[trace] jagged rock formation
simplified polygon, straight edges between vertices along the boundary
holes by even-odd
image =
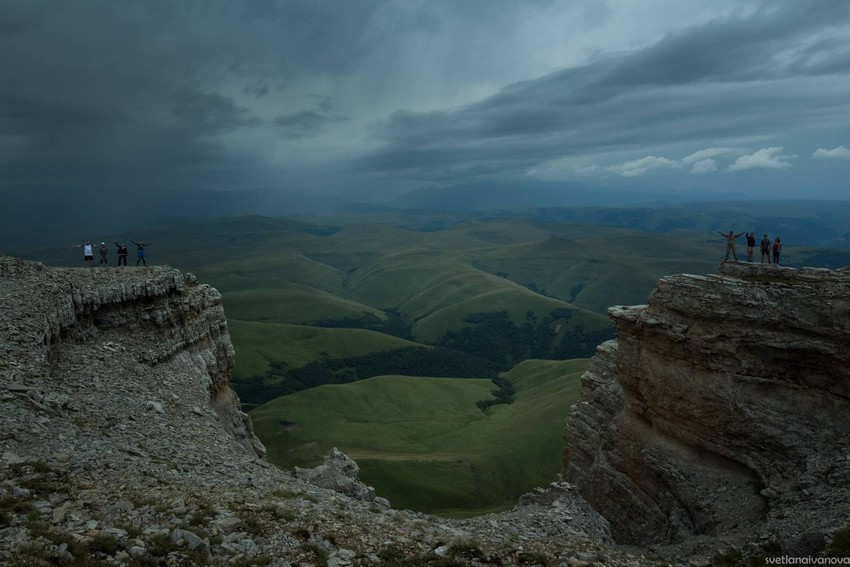
[[[90,555],[90,565],[374,565],[387,564],[424,565],[449,559],[456,564],[532,565],[545,559],[549,564],[579,566],[604,559],[606,566],[652,564],[610,548],[607,522],[590,509],[574,489],[565,483],[540,490],[508,513],[453,521],[385,508],[359,480],[344,455],[332,453],[318,471],[297,476],[271,466],[227,382],[234,359],[218,292],[168,267],[79,269],[53,268],[0,255],[0,564],[71,564]],[[325,489],[310,480],[347,492]]]
[[[390,508],[389,501],[376,495],[374,488],[366,486],[359,480],[359,466],[349,457],[334,447],[325,457],[323,464],[311,469],[295,467],[295,476],[320,487],[327,488],[359,500],[365,501],[386,509]]]
[[[805,546],[821,546],[829,532],[850,522],[850,275],[850,271],[783,268],[736,262],[723,263],[717,276],[678,275],[662,278],[645,306],[610,308],[609,313],[618,339],[601,345],[582,379],[582,400],[572,408],[566,429],[565,474],[610,522],[615,539],[621,543],[659,543],[699,541],[691,536],[774,537],[788,549],[806,553]]]

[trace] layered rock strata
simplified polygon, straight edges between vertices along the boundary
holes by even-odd
[[[38,264],[5,257],[0,264],[0,277],[4,282],[1,310],[7,327],[0,354],[10,369],[9,380],[44,385],[53,396],[59,396],[64,384],[69,382],[68,373],[79,374],[86,368],[107,367],[103,376],[91,376],[88,388],[110,388],[109,372],[147,377],[160,396],[169,391],[171,375],[192,376],[195,386],[207,393],[207,409],[212,408],[226,427],[247,450],[264,457],[265,449],[254,434],[248,416],[241,412],[238,398],[228,385],[234,362],[234,352],[227,330],[220,294],[210,286],[198,284],[194,277],[169,268],[153,267],[141,270],[121,269],[51,269]]]
[[[571,410],[566,428],[565,475],[609,521],[616,541],[623,543],[680,542],[692,536],[768,537],[778,539],[789,549],[824,540],[831,531],[850,522],[850,274],[847,270],[793,269],[728,261],[712,276],[679,275],[662,278],[644,306],[610,308],[609,314],[618,338],[601,345],[582,379],[582,398]]]

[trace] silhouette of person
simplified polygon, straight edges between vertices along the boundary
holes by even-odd
[[[771,262],[770,252],[771,248],[771,243],[769,238],[767,234],[765,233],[760,243],[761,257],[762,264],[764,264],[766,258],[769,265]]]
[[[144,247],[152,245],[152,242],[145,243],[141,240],[138,242],[131,240],[131,244],[132,243],[137,246],[137,261],[136,265],[138,266],[140,261],[146,267]]]
[[[735,239],[745,233],[740,233],[736,234],[731,230],[726,234],[719,232],[717,233],[719,234],[727,239],[726,255],[724,261],[728,259],[729,253],[731,252],[735,261],[737,261],[737,256],[735,250]]]
[[[779,236],[776,236],[774,240],[773,247],[773,265],[779,265],[779,260],[782,246],[781,241]]]
[[[746,233],[747,243],[747,261],[752,263],[753,257],[753,253],[755,245],[755,237],[754,233]]]
[[[79,244],[75,246],[83,248],[84,258],[84,262],[86,266],[93,267],[93,261],[94,257],[93,252],[93,247],[89,240],[85,240],[83,244]]]
[[[127,258],[128,252],[126,244],[122,242],[122,243],[115,241],[114,243],[118,250],[117,252],[118,256],[118,265],[120,266],[122,263],[122,260],[125,267],[127,266]]]
[[[100,246],[99,244],[100,262],[98,262],[102,265],[108,265],[107,252],[108,254],[108,248],[105,242],[101,242]]]

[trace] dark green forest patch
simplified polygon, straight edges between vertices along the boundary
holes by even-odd
[[[511,320],[506,311],[473,314],[465,318],[465,322],[473,324],[463,329],[446,333],[439,342],[440,346],[464,352],[491,362],[501,371],[506,371],[521,361],[529,359],[563,359],[591,357],[597,345],[614,337],[610,327],[588,331],[582,323],[572,324],[564,331],[560,340],[556,340],[556,323],[566,323],[571,317],[573,312],[567,309],[557,309],[541,319],[531,312],[526,313],[526,321],[518,325]]]
[[[325,384],[342,384],[382,375],[402,375],[420,377],[487,378],[496,378],[497,367],[489,361],[454,350],[440,347],[406,347],[354,357],[333,359],[329,358],[314,361],[298,368],[287,369],[284,364],[274,363],[264,376],[255,376],[243,381],[235,382],[234,387],[244,405],[258,405],[279,397]]]
[[[285,363],[271,362],[268,372],[233,383],[246,410],[279,397],[325,384],[343,384],[382,375],[401,375],[421,377],[492,378],[498,389],[493,391],[494,399],[480,401],[479,406],[482,410],[495,404],[512,403],[512,390],[498,379],[498,373],[507,371],[521,361],[529,359],[570,359],[591,357],[598,344],[613,337],[610,327],[587,331],[582,323],[567,325],[557,341],[556,326],[568,322],[573,312],[567,309],[557,309],[541,319],[531,312],[527,313],[525,322],[517,326],[505,311],[471,314],[464,321],[471,325],[459,331],[448,331],[436,346],[430,347],[408,347],[344,358],[322,358],[296,368],[288,368]],[[371,315],[358,319],[345,319],[345,323],[354,328],[358,322],[373,329],[387,324],[403,335],[405,328],[397,314],[388,310],[389,320],[385,321]]]
[[[410,326],[400,315],[397,309],[384,309],[386,319],[382,319],[373,314],[364,312],[362,317],[358,318],[341,318],[323,319],[312,323],[312,326],[331,328],[358,328],[380,332],[401,338],[409,340],[413,339]]]

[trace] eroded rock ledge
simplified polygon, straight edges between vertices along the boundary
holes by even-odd
[[[0,279],[13,285],[4,285],[0,314],[8,326],[0,352],[11,369],[10,380],[45,386],[56,394],[56,383],[61,384],[70,367],[108,366],[114,373],[154,377],[175,374],[193,375],[197,386],[207,391],[208,403],[238,441],[250,451],[264,457],[265,449],[253,433],[250,421],[240,410],[238,398],[228,385],[234,357],[219,293],[210,286],[199,284],[191,274],[185,276],[175,269],[165,267],[88,269],[48,268],[40,264],[0,256]],[[151,373],[151,367],[163,372]],[[109,387],[108,379],[101,387]]]
[[[609,521],[616,541],[623,543],[669,543],[695,536],[769,536],[781,540],[789,550],[819,540],[835,528],[846,525],[850,516],[850,329],[850,271],[784,268],[728,261],[712,276],[679,275],[662,278],[644,306],[610,308],[617,339],[601,345],[582,379],[582,398],[571,410],[566,429],[565,474]]]

